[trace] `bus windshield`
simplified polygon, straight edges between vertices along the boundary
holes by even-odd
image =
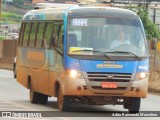
[[[98,52],[91,52],[94,51],[99,51],[107,54],[108,55],[115,55],[113,56],[120,55],[129,55],[133,54],[139,57],[146,57],[147,55],[147,50],[145,42],[144,32],[139,19],[119,18],[114,17],[98,18],[89,17],[91,18],[82,17],[84,18],[70,18],[68,22],[67,43],[67,48],[68,54],[81,55],[85,54],[92,55],[101,55],[103,54],[98,54]],[[125,54],[127,53],[132,53],[130,54]]]

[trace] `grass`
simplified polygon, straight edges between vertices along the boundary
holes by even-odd
[[[2,15],[1,20],[4,21],[5,21],[11,24],[16,24],[17,22],[17,24],[21,22],[22,16],[14,13],[4,12],[2,12]]]

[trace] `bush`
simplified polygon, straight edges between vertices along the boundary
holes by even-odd
[[[3,36],[0,36],[0,41],[5,39],[7,37]]]

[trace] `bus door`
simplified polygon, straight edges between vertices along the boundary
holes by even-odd
[[[56,22],[58,23],[54,23],[53,34],[51,40],[51,48],[50,55],[49,70],[49,84],[50,88],[49,86],[50,91],[49,94],[54,96],[55,94],[55,90],[53,86],[55,85],[55,81],[59,79],[61,75],[61,74],[63,71],[63,33],[64,35],[63,31],[64,27],[63,29],[63,24],[60,22]]]

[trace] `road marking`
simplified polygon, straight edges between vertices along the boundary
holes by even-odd
[[[0,99],[0,111],[4,110],[2,111],[7,110],[5,111],[19,110],[25,110],[32,111],[30,110],[34,111],[38,111],[38,110],[31,107],[30,107],[17,103],[2,99]]]

